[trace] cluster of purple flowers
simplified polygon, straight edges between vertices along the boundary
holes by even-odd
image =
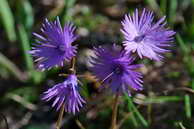
[[[143,66],[140,64],[133,64],[134,61],[138,56],[140,59],[145,58],[156,61],[161,61],[163,58],[162,54],[171,51],[167,48],[169,48],[173,39],[175,32],[165,27],[166,26],[165,17],[162,18],[155,23],[153,22],[154,18],[153,12],[143,9],[141,15],[136,8],[136,11],[131,15],[127,14],[122,22],[122,27],[121,31],[124,36],[123,46],[118,46],[114,44],[111,46],[100,46],[94,49],[95,57],[91,57],[92,61],[92,67],[90,68],[93,73],[102,84],[102,87],[106,86],[110,88],[112,92],[121,95],[127,93],[130,97],[130,90],[142,90],[143,83],[142,79],[143,77],[141,73],[135,70]],[[69,62],[72,58],[76,56],[77,50],[76,52],[77,46],[72,44],[78,37],[74,32],[76,27],[72,23],[68,23],[62,28],[60,22],[58,17],[55,22],[50,22],[46,19],[42,26],[41,30],[42,34],[33,33],[38,40],[37,42],[30,52],[36,59],[38,69],[43,70],[49,69],[55,66],[63,66],[64,61]],[[76,75],[71,73],[64,82],[58,84],[47,90],[43,95],[42,99],[48,101],[52,99],[55,99],[52,106],[56,106],[57,111],[64,103],[65,111],[74,114],[79,111],[85,102],[85,101],[81,96],[79,92],[78,84],[78,80]],[[137,56],[135,56],[131,53],[136,53]]]

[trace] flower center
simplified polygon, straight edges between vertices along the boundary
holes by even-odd
[[[61,45],[58,47],[60,51],[64,52],[66,49],[67,48],[63,45]]]
[[[114,70],[115,74],[121,74],[122,73],[122,69],[120,67],[116,67]]]
[[[134,41],[138,43],[142,41],[144,39],[145,35],[139,35],[141,36],[136,36],[134,39]]]

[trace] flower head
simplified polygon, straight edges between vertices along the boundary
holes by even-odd
[[[72,74],[67,77],[67,79],[62,83],[60,83],[49,89],[43,94],[42,100],[48,101],[55,98],[54,103],[53,101],[52,107],[54,107],[55,106],[58,111],[62,105],[63,104],[65,104],[65,111],[71,113],[76,114],[74,113],[79,112],[80,108],[82,107],[85,102],[80,95],[78,91],[78,86],[77,79],[76,75]]]
[[[165,21],[165,17],[163,17],[158,21],[155,24],[153,21],[154,19],[153,12],[144,9],[140,17],[137,8],[136,11],[132,14],[134,15],[125,15],[125,19],[121,22],[123,27],[121,31],[124,35],[125,41],[123,41],[124,47],[125,45],[125,49],[128,53],[131,52],[137,52],[140,58],[146,57],[152,60],[160,61],[163,57],[162,54],[170,51],[166,49],[166,48],[172,45],[168,43],[173,42],[173,36],[175,32],[167,28],[165,28],[166,23]]]
[[[93,67],[91,69],[97,78],[102,81],[103,84],[107,85],[112,89],[113,93],[121,93],[119,94],[127,93],[129,96],[130,94],[130,89],[139,90],[141,90],[143,81],[141,80],[142,76],[140,72],[134,71],[134,70],[142,66],[140,65],[136,65],[132,64],[135,58],[127,54],[116,46],[114,46],[110,48],[106,47],[102,48],[104,47],[95,48],[95,53],[96,57],[93,57],[92,60]]]
[[[63,66],[64,59],[66,61],[70,61],[73,56],[75,56],[76,52],[76,46],[72,46],[72,42],[73,42],[77,39],[77,35],[74,34],[75,28],[75,26],[71,23],[69,23],[65,24],[64,28],[62,28],[58,17],[57,18],[54,22],[50,22],[46,19],[44,23],[43,22],[41,30],[42,34],[42,35],[36,34],[38,33],[33,33],[34,35],[38,40],[34,47],[32,49],[29,53],[36,57],[37,58],[36,60],[38,63],[38,69],[43,70],[48,69],[54,66]]]

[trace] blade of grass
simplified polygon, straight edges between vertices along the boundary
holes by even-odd
[[[194,8],[194,0],[192,0],[192,5]]]
[[[154,11],[154,13],[155,11],[160,18],[162,15],[163,15],[161,11],[160,12],[160,8],[157,2],[155,1],[157,0],[146,0],[146,2]]]
[[[132,102],[133,101],[131,101],[133,108],[135,112],[135,113],[141,122],[143,126],[148,127],[148,123],[141,114]]]
[[[0,0],[0,13],[1,19],[3,23],[7,36],[9,40],[9,41],[13,42],[16,41],[16,35],[14,22],[14,18],[8,3],[8,0]]]
[[[130,118],[134,126],[136,127],[140,126],[138,124],[138,122],[135,117],[135,113],[131,111],[133,111],[133,105],[132,107],[131,102],[128,102],[128,108],[130,112],[132,112],[130,116]]]
[[[157,4],[156,0],[146,0],[149,6],[154,10],[158,10],[159,8],[158,4]]]
[[[170,2],[169,5],[168,19],[169,22],[172,27],[173,25],[175,20],[177,15],[176,16],[177,11],[176,13],[178,2],[177,4],[177,0],[170,0],[172,1],[168,1]]]
[[[81,90],[81,93],[84,97],[88,98],[90,96],[88,88],[87,83],[84,79],[82,82],[83,83],[80,88],[84,90]]]
[[[189,45],[186,45],[184,41],[178,33],[176,35],[176,39],[178,43],[180,46],[182,52],[184,56],[183,60],[186,66],[189,73],[193,78],[194,75],[194,71],[193,66],[194,68],[193,58],[191,53],[191,49],[187,46]]]
[[[166,11],[167,7],[167,0],[162,0],[161,3],[160,7],[162,12],[164,13],[162,14],[166,14],[167,9]]]
[[[69,8],[73,7],[74,3],[75,5],[76,0],[64,0],[66,5],[66,8],[71,9]]]
[[[182,97],[176,96],[161,96],[157,97],[147,98],[143,101],[146,103],[161,103],[173,101],[181,101],[182,99]]]
[[[26,31],[23,25],[20,24],[18,27],[18,31],[21,44],[21,46],[23,53],[26,66],[28,71],[32,71],[34,69],[33,65],[33,61],[30,55],[31,54],[28,54],[29,49],[30,51],[30,42]]]
[[[1,53],[0,54],[0,63],[1,67],[4,67],[13,75],[19,80],[22,81],[26,81],[28,77],[27,76],[27,75],[20,71],[17,66],[13,63],[5,56]]]
[[[184,123],[180,122],[178,123],[181,129],[186,129],[183,124]]]
[[[148,104],[147,113],[147,117],[148,115],[147,120],[148,118],[148,123],[151,123],[152,121],[152,116],[151,118],[152,110],[152,104],[150,104],[152,103]]]
[[[138,127],[138,123],[135,117],[134,113],[132,113],[130,117],[131,120],[134,126],[134,127]]]
[[[179,34],[177,34],[176,37],[177,41],[179,44],[184,56],[183,60],[186,66],[188,71],[192,78],[193,77],[194,75],[194,70],[193,68],[194,64],[192,60],[193,60],[192,56],[190,54],[190,49],[188,48]],[[187,118],[191,118],[192,114],[190,113],[192,112],[191,108],[191,104],[190,97],[189,95],[185,95],[184,97],[185,107],[185,113]],[[192,79],[191,84],[192,89],[194,89],[194,80]]]
[[[5,79],[9,78],[10,73],[5,67],[1,65],[1,62],[0,65],[0,77],[4,78]]]
[[[143,126],[148,127],[149,124],[148,123],[141,114],[133,103],[132,99],[129,97],[127,96],[129,95],[125,95],[125,97],[130,105],[131,105],[131,107],[134,111],[135,114],[140,121]]]
[[[44,73],[36,72],[33,65],[33,61],[32,58],[28,52],[30,49],[30,43],[27,32],[26,31],[23,25],[21,23],[18,27],[19,38],[21,43],[21,47],[23,52],[26,68],[27,70],[30,75],[31,78],[33,79],[34,83],[39,83],[42,79],[44,77],[43,74]]]
[[[23,11],[25,14],[25,27],[29,29],[31,28],[34,22],[34,18],[33,9],[29,1],[27,0],[23,1],[22,2],[23,10],[25,11]]]
[[[193,90],[194,88],[194,79],[191,80],[191,86]]]
[[[189,55],[187,54],[191,51],[189,49],[183,40],[179,33],[177,33],[176,36],[175,36],[178,43],[184,55]]]
[[[75,121],[79,128],[82,129],[86,129],[81,122],[77,119]]]
[[[191,113],[191,109],[190,96],[189,95],[185,95],[184,98],[185,106],[185,110],[186,116],[187,118],[191,118],[192,114]]]
[[[62,16],[63,22],[62,20],[63,23],[67,21],[70,21],[72,18],[72,14],[73,16],[72,12],[72,8],[74,5],[76,1],[77,0],[64,0],[65,4],[64,10],[62,12],[63,15]]]

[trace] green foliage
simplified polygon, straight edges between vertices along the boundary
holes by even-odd
[[[140,120],[141,125],[146,126],[144,127],[148,127],[149,123],[148,125],[147,119],[146,121],[145,119],[142,115],[138,110],[134,104],[133,103],[132,99],[127,95],[125,95],[125,99],[127,99],[128,104],[128,108],[130,112],[133,112],[132,119],[135,126],[137,126],[137,123],[139,123],[136,118],[138,118],[139,122]]]
[[[185,108],[186,116],[189,118],[191,118],[192,114],[191,113],[191,104],[190,100],[191,102],[190,97],[189,95],[185,95],[184,98],[185,104]]]
[[[85,6],[83,6],[80,11],[81,15],[76,17],[75,21],[74,21],[78,26],[88,28],[86,29],[92,30],[94,30],[98,27],[95,25],[103,24],[108,22],[108,19],[105,17],[101,15],[97,14],[93,15],[95,14],[93,14],[91,9]]]
[[[31,125],[25,129],[48,129],[50,127],[46,124],[34,124],[32,125]]]
[[[15,76],[18,80],[22,81],[25,81],[25,77],[24,77],[22,72],[20,71],[16,65],[5,56],[1,53],[0,54],[0,67],[1,65],[0,71],[1,69],[0,75],[3,76],[8,76],[8,74],[14,75],[14,78]]]
[[[11,10],[7,0],[0,0],[0,18],[2,22],[6,32],[8,39],[13,42],[14,41],[16,41],[16,36],[15,27],[15,23],[12,11]]]
[[[20,96],[26,101],[32,103],[38,100],[39,98],[38,92],[37,89],[36,90],[33,86],[29,86],[25,85],[27,86],[21,86],[24,88],[18,89],[17,89],[11,92],[10,94],[16,94]]]
[[[63,22],[69,21],[72,20],[73,13],[72,15],[73,10],[74,9],[72,9],[75,4],[76,0],[64,0],[65,4],[65,6],[62,14],[63,16],[62,15]]]
[[[33,9],[29,1],[27,0],[18,0],[20,1],[16,3],[17,5],[16,4],[17,9],[16,16],[17,16],[16,19],[23,24],[26,30],[27,31],[31,30],[33,26],[34,22],[34,14]]]
[[[31,57],[28,53],[28,52],[31,48],[30,47],[30,43],[28,38],[28,34],[26,32],[26,30],[25,30],[23,25],[19,25],[18,28],[19,38],[20,36],[21,48],[22,48],[25,61],[27,70],[30,71],[32,71],[34,69],[33,62],[32,58]]]

